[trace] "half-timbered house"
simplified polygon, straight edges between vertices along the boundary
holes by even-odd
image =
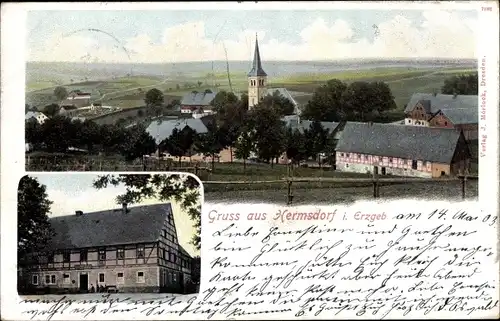
[[[191,274],[192,258],[179,243],[171,205],[166,204],[132,207],[125,205],[119,209],[87,213],[78,210],[72,215],[49,218],[54,234],[43,253],[33,254],[20,262],[20,271],[26,288],[46,293],[69,292],[87,292],[93,289],[112,289],[121,292],[185,292],[189,286]]]
[[[382,175],[388,175],[422,177],[432,177],[451,176],[464,173],[469,170],[471,155],[468,144],[462,132],[454,129],[397,125],[392,124],[370,123],[347,122],[340,136],[336,149],[336,169],[342,171],[364,173],[371,173],[375,170]]]

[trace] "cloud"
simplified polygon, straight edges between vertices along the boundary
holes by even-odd
[[[463,19],[457,12],[435,11],[423,12],[423,22],[418,25],[404,16],[398,15],[377,25],[378,35],[373,39],[355,37],[356,31],[344,20],[337,20],[330,24],[319,18],[299,32],[301,42],[297,44],[290,44],[274,38],[267,39],[265,30],[246,30],[223,42],[214,41],[206,36],[204,22],[188,22],[165,29],[160,41],[155,43],[148,34],[140,34],[125,41],[124,45],[130,54],[132,62],[177,62],[225,60],[225,48],[230,60],[247,60],[251,59],[255,35],[258,31],[262,59],[267,60],[323,60],[349,58],[389,58],[393,57],[410,58],[416,57],[473,58],[475,54],[477,21],[473,19]],[[112,62],[129,62],[126,52],[115,46],[99,44],[88,35],[76,34],[68,37],[54,36],[47,40],[43,47],[29,52],[29,60],[46,61],[81,61],[87,52],[93,61]]]

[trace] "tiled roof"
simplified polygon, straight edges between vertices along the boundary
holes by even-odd
[[[301,132],[304,132],[304,130],[309,129],[313,121],[307,120],[303,120],[297,115],[287,115],[289,116],[285,116],[281,119],[287,124],[285,125],[293,129],[297,129]],[[328,130],[329,132],[330,133],[336,129],[338,127],[339,123],[335,122],[320,122],[323,128]]]
[[[453,157],[460,134],[457,130],[453,129],[415,126],[403,126],[391,124],[347,122],[341,134],[336,150],[340,152],[350,152],[381,156],[394,157],[443,163],[449,164]]]
[[[167,218],[167,215],[172,215],[172,209],[170,203],[144,206],[129,207],[127,213],[123,212],[122,208],[114,210],[110,210],[88,213],[78,216],[75,214],[50,218],[49,221],[56,234],[48,244],[47,249],[52,250],[75,249],[80,248],[130,244],[154,242],[159,239],[164,222]]]
[[[43,116],[46,117],[43,113],[40,112],[30,111],[25,114],[25,119],[27,120],[33,117]]]
[[[191,106],[209,106],[213,99],[215,98],[216,94],[215,92],[210,93],[200,92],[192,92],[187,94],[183,97],[181,101],[181,105]]]
[[[154,120],[151,123],[146,129],[146,130],[155,140],[157,144],[161,143],[162,141],[171,136],[174,129],[182,130],[187,126],[195,131],[200,134],[207,132],[207,128],[205,124],[201,119],[193,118],[186,118],[182,119],[178,119],[158,121]]]
[[[478,95],[456,95],[458,96],[451,95],[437,94],[435,95],[431,93],[414,93],[411,98],[405,109],[405,113],[409,112],[414,108],[416,104],[420,102],[424,107],[428,113],[434,114],[440,109],[461,108],[478,109]]]
[[[479,119],[478,110],[477,108],[445,108],[440,110],[454,125],[467,124],[477,124]]]

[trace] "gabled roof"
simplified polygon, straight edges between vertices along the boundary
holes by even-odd
[[[449,164],[453,157],[460,135],[459,131],[453,129],[429,127],[411,126],[403,126],[391,124],[347,122],[340,136],[336,150],[340,152],[350,152],[381,156],[394,157],[443,163]]]
[[[409,112],[420,102],[423,106],[427,113],[436,113],[439,109],[462,108],[478,109],[478,95],[450,95],[426,93],[414,93],[411,98],[405,109],[405,113]]]
[[[202,106],[209,106],[213,99],[215,98],[216,94],[215,92],[209,93],[202,92],[198,92],[194,93],[192,92],[185,95],[184,96],[181,101],[181,105],[185,105],[190,106],[190,105],[197,106],[201,105]]]
[[[285,122],[286,126],[292,128],[293,130],[298,129],[302,134],[305,130],[309,129],[313,121],[307,120],[303,120],[297,115],[290,115],[282,117],[284,118],[281,120]],[[332,133],[339,125],[339,123],[335,122],[320,122],[320,123],[324,129],[327,129],[329,133]]]
[[[454,125],[467,124],[477,124],[479,119],[478,110],[477,108],[445,108],[439,110],[433,117],[437,115],[439,111],[443,113]]]
[[[272,95],[277,91],[278,93],[292,102],[292,103],[295,107],[299,105],[286,88],[270,88],[268,89],[267,90],[267,94]]]
[[[200,134],[208,132],[206,125],[201,119],[193,118],[185,118],[183,119],[177,119],[160,121],[153,120],[150,124],[146,129],[146,132],[150,134],[150,136],[154,138],[157,144],[160,144],[162,141],[171,136],[174,129],[182,130],[187,126],[195,131]]]
[[[25,115],[25,119],[27,120],[34,117],[37,118],[35,117],[41,116],[46,118],[47,116],[41,112],[33,111],[28,111]]]
[[[254,55],[252,66],[252,68],[248,74],[248,77],[267,76],[266,72],[263,70],[261,60],[257,37],[256,36]]]
[[[123,212],[122,208],[114,210],[110,210],[88,213],[78,216],[75,214],[50,218],[49,221],[56,234],[50,241],[46,250],[57,250],[130,244],[154,242],[159,239],[164,222],[172,212],[170,203],[145,206],[129,207],[127,213]]]

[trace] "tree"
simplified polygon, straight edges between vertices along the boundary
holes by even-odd
[[[205,156],[211,156],[211,165],[212,171],[214,170],[215,160],[215,155],[219,154],[224,148],[224,144],[225,138],[224,132],[213,123],[209,123],[207,126],[207,133],[202,134],[196,136],[195,147],[197,151]]]
[[[180,130],[177,128],[174,129],[169,137],[160,143],[160,148],[167,151],[171,156],[178,157],[179,167],[182,163],[182,157],[187,155],[193,146],[196,136],[196,132],[188,126],[187,126]]]
[[[301,161],[307,158],[307,142],[304,134],[297,129],[293,129],[289,127],[286,130],[286,141],[285,150],[287,159],[291,160],[292,164],[295,163],[299,165]]]
[[[32,118],[27,121],[26,120],[25,129],[25,138],[26,142],[33,145],[33,149],[37,151],[40,147],[40,144],[43,142],[44,138],[42,135],[42,125],[41,125],[34,119]]]
[[[37,179],[29,176],[25,176],[20,179],[18,190],[18,202],[17,206],[18,216],[18,260],[25,258],[26,255],[39,252],[43,250],[54,233],[48,220],[48,215],[52,203],[48,198],[45,186],[39,183]]]
[[[238,102],[239,100],[237,96],[234,93],[221,90],[216,95],[210,104],[217,113],[224,113],[226,108]]]
[[[394,100],[394,97],[390,88],[385,82],[376,81],[369,84],[371,89],[370,94],[371,94],[370,98],[372,109],[376,111],[380,114],[398,108]]]
[[[121,144],[120,149],[120,153],[124,156],[127,161],[130,161],[149,154],[153,153],[156,149],[156,143],[153,137],[147,133],[144,127],[139,124],[139,125],[125,130],[126,140]]]
[[[344,107],[343,118],[346,120],[366,122],[364,121],[371,121],[377,114],[381,114],[386,111],[396,108],[396,105],[390,89],[387,84],[380,82],[370,82],[358,81],[352,83],[347,87],[342,96],[342,99]]]
[[[202,87],[200,86],[204,83],[202,81],[198,81],[197,83],[198,87]]]
[[[241,134],[236,141],[235,146],[235,156],[239,159],[243,160],[244,171],[246,171],[246,161],[250,156],[255,147],[254,136],[250,128],[244,128],[241,130]]]
[[[271,162],[272,167],[274,163],[274,159],[279,157],[285,150],[285,124],[281,120],[279,113],[275,110],[267,108],[261,105],[257,105],[252,110],[248,121],[251,126],[250,128],[253,133],[258,133],[255,137],[255,150],[259,158]]]
[[[150,107],[151,106],[160,106],[164,101],[164,96],[162,92],[158,89],[157,88],[153,88],[153,89],[148,90],[145,95],[145,100],[146,106]]]
[[[54,89],[54,96],[60,101],[61,101],[67,98],[68,94],[67,90],[65,87],[59,86]]]
[[[66,152],[67,150],[72,144],[79,135],[77,130],[75,124],[73,124],[69,118],[62,116],[56,116],[46,120],[43,124],[41,128],[41,135],[46,147],[49,152]]]
[[[315,89],[315,90],[311,99],[306,105],[301,115],[303,118],[311,120],[328,121],[340,121],[344,110],[342,102],[342,95],[348,86],[345,83],[337,79],[332,79],[325,84]]]
[[[267,108],[272,108],[276,110],[278,114],[282,116],[289,115],[293,114],[295,110],[294,104],[287,98],[282,95],[278,90],[272,93],[274,94],[269,94],[263,97],[263,98],[259,103],[259,105],[263,105]]]
[[[57,104],[53,103],[53,104],[48,105],[44,107],[43,112],[46,116],[50,117],[54,117],[54,116],[58,115],[60,108],[61,107]]]
[[[304,135],[306,143],[306,155],[309,157],[313,157],[318,163],[321,167],[321,159],[318,155],[326,150],[325,149],[328,137],[328,130],[324,129],[319,121],[313,121],[308,129],[304,130]]]
[[[466,74],[455,76],[448,77],[444,80],[444,84],[441,89],[441,93],[451,95],[455,94],[460,95],[478,95],[478,73],[476,72],[474,73]]]
[[[144,199],[153,198],[163,202],[175,200],[188,215],[193,222],[195,233],[192,238],[191,242],[197,249],[201,249],[201,217],[200,186],[198,180],[190,175],[177,175],[157,174],[153,175],[145,174],[121,174],[117,175],[103,175],[98,177],[93,184],[96,189],[103,189],[112,186],[124,185],[127,191],[115,199],[118,204],[126,203],[130,204],[139,203]]]

